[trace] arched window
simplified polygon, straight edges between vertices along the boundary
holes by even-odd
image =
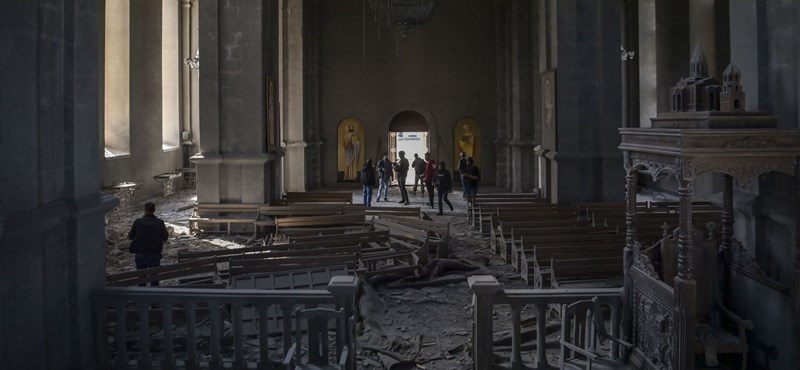
[[[179,33],[179,1],[173,0],[162,0],[162,43],[161,47],[162,57],[162,150],[169,150],[179,149],[180,144],[180,81],[179,76],[181,65],[180,56]]]
[[[105,158],[112,158],[130,155],[130,1],[107,1],[104,28],[105,33],[104,96],[104,130]]]

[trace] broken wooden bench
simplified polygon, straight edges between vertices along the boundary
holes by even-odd
[[[321,203],[340,204],[353,204],[353,194],[350,192],[287,192],[282,196],[281,203],[285,205],[290,205],[302,203],[306,203],[317,204]]]
[[[173,279],[189,278],[194,284],[180,285],[188,287],[207,287],[198,284],[211,284],[219,277],[219,273],[217,264],[219,260],[213,258],[202,258],[191,261],[159,266],[151,268],[108,275],[106,278],[106,285],[116,287],[132,287],[143,284]]]

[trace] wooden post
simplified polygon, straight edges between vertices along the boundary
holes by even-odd
[[[328,285],[327,290],[333,294],[338,308],[343,308],[345,313],[345,326],[345,337],[348,344],[348,359],[346,368],[352,370],[356,369],[356,356],[354,343],[355,339],[355,334],[354,321],[349,319],[354,316],[355,299],[358,289],[358,281],[356,277],[352,276],[333,276]],[[337,356],[341,355],[342,346],[341,343],[337,343]]]
[[[636,233],[635,229],[636,225],[636,189],[637,171],[632,165],[629,152],[624,151],[624,167],[626,171],[626,239],[626,243],[623,254],[624,288],[622,299],[623,312],[622,329],[625,341],[631,342],[632,335],[632,282],[630,279],[629,269],[633,262],[633,253],[636,242]]]
[[[681,179],[678,190],[679,198],[679,208],[678,273],[674,283],[675,293],[674,315],[675,321],[673,336],[673,368],[679,370],[694,370],[694,357],[693,348],[695,340],[694,325],[694,316],[696,301],[696,284],[693,278],[691,253],[692,249],[692,195],[691,182]]]
[[[493,307],[495,294],[501,290],[500,285],[493,276],[473,276],[468,278],[468,284],[473,293],[473,307],[474,315],[472,344],[473,342],[473,369],[490,369],[492,365],[493,355]]]

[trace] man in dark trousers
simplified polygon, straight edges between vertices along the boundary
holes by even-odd
[[[465,182],[464,192],[467,197],[471,195],[476,195],[477,193],[481,175],[478,167],[474,165],[473,157],[467,157],[467,167],[463,175]]]
[[[432,208],[434,208],[434,183],[437,171],[436,162],[431,158],[431,154],[429,152],[424,154],[426,162],[424,173],[424,185],[427,189],[429,193],[429,201],[428,205]]]
[[[165,223],[154,215],[155,209],[155,204],[151,202],[144,203],[144,216],[135,220],[128,235],[128,239],[132,241],[130,247],[130,252],[135,254],[135,262],[137,270],[160,266],[161,254],[163,247],[163,243],[168,239],[169,235],[166,228]],[[158,286],[159,282],[151,282],[151,286]],[[140,286],[145,286],[145,284],[140,284]]]
[[[461,151],[460,158],[458,167],[458,171],[460,176],[460,180],[462,185],[462,198],[466,199],[467,194],[465,180],[464,174],[466,170],[467,166],[467,157],[465,153]]]
[[[413,168],[415,173],[414,184],[412,194],[416,194],[417,187],[419,183],[422,190],[422,195],[424,195],[425,191],[424,175],[426,166],[426,162],[415,153],[414,156],[415,159],[411,162],[411,168]]]
[[[409,205],[408,193],[406,189],[406,180],[409,169],[409,161],[405,157],[405,152],[403,151],[398,152],[400,158],[395,165],[395,169],[397,173],[398,183],[399,188],[401,196],[401,199],[398,203]]]

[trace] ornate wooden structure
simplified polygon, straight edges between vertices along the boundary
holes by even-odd
[[[623,151],[626,174],[627,223],[625,257],[625,314],[631,326],[626,330],[634,347],[631,357],[635,364],[646,369],[694,369],[697,335],[695,329],[699,301],[697,293],[699,284],[716,281],[730,273],[730,255],[733,244],[733,179],[744,185],[760,174],[777,171],[796,176],[798,180],[797,193],[800,198],[800,130],[781,129],[775,128],[775,118],[762,113],[705,111],[697,112],[675,111],[652,118],[653,128],[621,128],[622,143],[619,148]],[[656,180],[667,175],[674,175],[678,181],[679,209],[677,272],[674,282],[662,281],[648,257],[641,252],[636,233],[636,178],[639,171],[647,172]],[[697,176],[709,172],[722,172],[725,176],[723,195],[722,232],[720,251],[723,263],[718,276],[708,276],[708,269],[698,271],[694,258],[696,254],[692,226],[692,203],[693,183]],[[795,245],[795,271],[792,289],[795,317],[800,317],[800,236]],[[800,342],[800,324],[796,323],[796,341]],[[800,219],[797,225],[800,234]],[[800,199],[796,208],[800,209]]]

